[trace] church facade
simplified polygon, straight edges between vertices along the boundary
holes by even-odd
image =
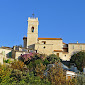
[[[61,58],[61,59],[67,61],[65,60],[69,61],[71,57],[72,54],[73,56],[73,54],[83,50],[85,50],[85,43],[77,43],[79,42],[75,43],[70,43],[68,44],[64,43],[62,38],[39,38],[38,35],[38,27],[39,23],[38,18],[33,18],[29,17],[28,20],[28,26],[27,37],[24,36],[23,38],[24,44],[24,48],[27,48],[29,50],[34,50],[39,53],[41,54],[45,54],[49,55],[50,54],[54,54]]]

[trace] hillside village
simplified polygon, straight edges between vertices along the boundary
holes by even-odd
[[[36,52],[42,54],[47,54],[45,55],[53,54],[58,55],[56,56],[61,57],[59,58],[63,60],[61,61],[70,61],[71,56],[76,53],[82,51],[84,51],[85,49],[85,43],[78,43],[78,40],[77,43],[67,43],[69,44],[64,43],[62,38],[39,38],[38,35],[38,29],[39,29],[38,27],[39,23],[38,18],[30,17],[28,19],[28,26],[27,37],[25,37],[24,35],[23,40],[24,47],[17,46],[13,46],[13,48],[9,47],[3,47],[5,46],[0,47],[0,56],[1,54],[3,58],[7,58],[12,57],[14,59],[18,59],[18,58],[21,54],[25,54],[31,52]]]
[[[11,61],[17,60],[21,57],[25,55],[27,56],[28,54],[28,57],[30,53],[37,53],[35,54],[39,53],[41,56],[41,54],[49,56],[49,55],[53,54],[57,56],[62,62],[69,62],[71,58],[72,55],[81,51],[84,51],[85,49],[85,43],[78,43],[78,40],[77,43],[70,43],[68,44],[64,43],[62,38],[39,38],[38,35],[38,27],[39,23],[38,18],[33,17],[29,17],[28,20],[28,26],[27,37],[25,36],[23,37],[23,41],[24,47],[20,46],[13,46],[12,48],[10,47],[3,47],[5,46],[0,47],[0,62],[3,66],[4,62],[2,61],[9,59],[13,60]],[[66,77],[68,80],[69,76],[71,80],[72,78],[77,76],[78,74],[76,73],[80,72],[77,68],[76,66],[72,65],[70,68],[62,63],[62,66],[63,68],[66,72]],[[52,63],[47,66],[51,66],[51,67],[55,65]],[[83,72],[85,73],[85,68]]]

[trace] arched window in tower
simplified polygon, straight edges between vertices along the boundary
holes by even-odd
[[[33,28],[32,26],[31,31],[34,32],[34,27]]]

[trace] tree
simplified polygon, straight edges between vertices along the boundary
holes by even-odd
[[[37,65],[35,70],[38,77],[39,75],[41,79],[43,79],[45,75],[44,76],[45,69],[46,71],[46,66],[45,66],[41,63]]]
[[[85,74],[79,74],[79,76],[77,76],[77,85],[85,85]]]
[[[76,85],[76,79],[72,79],[68,80],[70,81],[66,80],[66,71],[64,71],[62,67],[60,62],[55,62],[54,67],[53,65],[50,69],[49,67],[47,75],[49,81],[51,82],[51,85]]]
[[[10,78],[11,72],[13,70],[9,68],[9,67],[5,65],[1,65],[0,68],[0,85],[5,85],[10,82],[10,80],[13,78]]]
[[[53,54],[49,54],[51,55],[47,56],[47,60],[51,63],[49,64],[54,64],[55,62],[59,62],[60,60],[59,56],[58,58],[57,55]]]
[[[31,60],[29,64],[27,65],[30,71],[33,71],[35,74],[35,69],[37,65],[40,65],[43,61],[40,59],[36,59],[38,60]]]
[[[61,66],[62,65],[56,62],[54,65],[55,66],[53,66],[48,69],[48,73],[47,73],[49,81],[53,84],[51,85],[65,85],[66,83],[66,77]]]
[[[75,64],[80,71],[83,71],[83,69],[85,66],[85,52],[80,51],[80,52],[77,53],[71,56],[70,63],[75,63]]]
[[[25,64],[21,61],[15,61],[11,63],[11,68],[21,70],[22,71],[27,70],[27,68]]]

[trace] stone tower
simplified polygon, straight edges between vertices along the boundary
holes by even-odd
[[[35,43],[37,43],[38,37],[38,24],[39,26],[38,18],[33,18],[35,17],[30,18],[29,16],[28,21],[28,25],[27,38],[27,48],[30,49],[34,49],[35,47]]]

